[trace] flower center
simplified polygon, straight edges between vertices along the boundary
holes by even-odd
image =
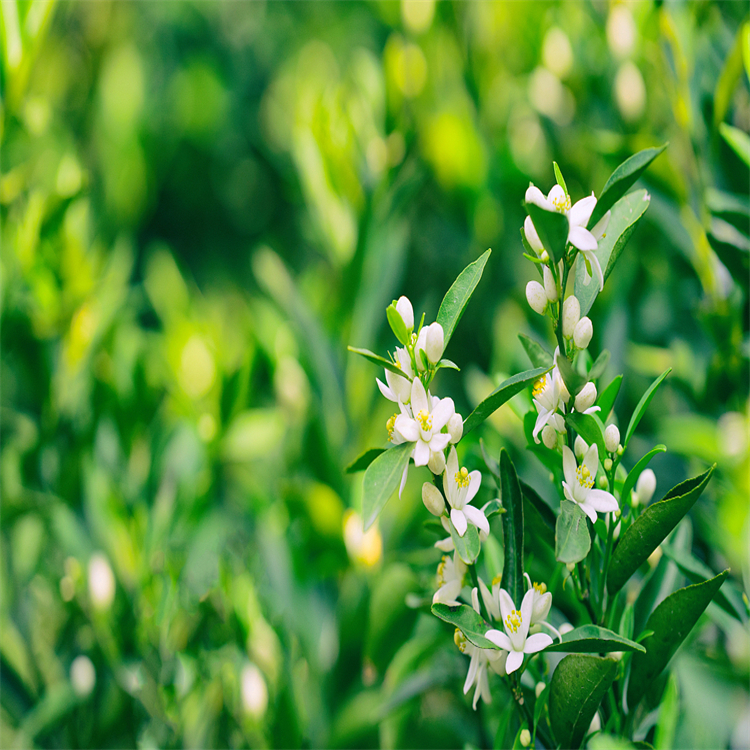
[[[491,585],[493,588],[496,584],[500,584],[502,581],[502,575],[497,575],[492,580]]]
[[[544,390],[546,386],[546,375],[543,376],[534,382],[532,393],[533,397],[537,397],[541,395]]]
[[[393,432],[395,427],[395,423],[398,415],[394,413],[387,421],[386,426],[388,433],[388,440],[392,442],[393,438]]]
[[[424,411],[420,411],[417,416],[416,419],[420,426],[423,431],[428,432],[432,429],[432,415]]]
[[[542,595],[546,593],[547,589],[546,584],[542,582],[543,583],[533,583],[533,587],[536,592],[540,595]]]
[[[454,643],[463,654],[465,652],[466,644],[466,638],[460,629],[456,628],[454,634]]]
[[[468,487],[470,480],[469,474],[468,470],[464,466],[458,471],[454,475],[457,485],[461,488]]]
[[[555,207],[560,213],[564,213],[570,210],[571,206],[571,201],[569,196],[568,196],[554,198],[552,202]]]
[[[522,613],[518,610],[514,610],[506,617],[505,624],[508,630],[514,634],[516,633],[521,626],[522,622]]]
[[[443,586],[446,583],[445,578],[445,570],[447,558],[443,556],[441,561],[438,566],[437,573],[439,586]]]
[[[593,477],[592,477],[588,468],[584,463],[581,466],[577,468],[576,472],[579,483],[581,487],[589,488],[589,489],[593,487],[594,481]]]

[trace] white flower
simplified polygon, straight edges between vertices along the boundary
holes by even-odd
[[[564,492],[567,499],[576,502],[593,523],[597,521],[597,511],[604,513],[616,511],[619,507],[616,499],[612,494],[600,489],[594,489],[594,484],[599,466],[598,449],[597,444],[592,444],[588,449],[580,466],[578,467],[574,454],[567,446],[563,446],[563,469],[565,478],[563,482]]]
[[[578,299],[573,294],[564,300],[563,309],[563,336],[568,339],[572,337],[576,326],[580,319],[580,304]]]
[[[615,453],[619,447],[620,433],[616,425],[611,424],[606,427],[604,434],[604,437],[606,450],[610,453]]]
[[[556,365],[551,372],[540,377],[534,384],[532,394],[538,414],[533,431],[533,436],[537,444],[539,442],[538,433],[549,423],[559,432],[565,432],[564,420],[558,412],[565,414],[565,405],[569,398],[569,394]]]
[[[534,251],[540,256],[544,251],[543,246],[530,216],[527,216],[524,222],[524,233],[529,244]]]
[[[451,444],[457,444],[461,439],[463,435],[463,420],[460,414],[456,413],[455,412],[448,422],[447,426]]]
[[[404,377],[392,372],[389,370],[385,370],[385,376],[387,385],[383,384],[379,379],[376,379],[377,384],[380,391],[387,399],[395,403],[401,403],[405,404],[409,403],[412,386],[410,382],[414,376],[408,351],[405,348],[397,347],[395,353],[394,361],[398,368],[404,373]]]
[[[521,666],[525,654],[533,654],[552,644],[552,639],[548,634],[539,633],[532,635],[528,635],[532,619],[534,596],[533,588],[526,593],[523,599],[520,610],[516,610],[510,595],[502,588],[499,592],[499,608],[505,632],[495,629],[489,629],[484,636],[500,648],[509,652],[506,663],[506,670],[509,675]]]
[[[581,349],[587,349],[593,335],[593,324],[589,317],[584,317],[579,320],[574,329],[573,338],[576,348]]]
[[[396,309],[403,321],[407,332],[412,332],[414,325],[414,314],[412,305],[410,301],[407,297],[401,296],[396,304]]]
[[[425,369],[424,365],[420,352],[424,351],[428,361],[433,365],[438,363],[441,359],[444,347],[444,332],[442,326],[436,322],[428,326],[423,327],[419,333],[415,347],[415,357],[418,369],[421,371]]]
[[[460,604],[457,600],[463,586],[463,581],[467,571],[467,567],[455,551],[453,557],[443,556],[437,571],[439,588],[434,594],[432,604],[442,603],[454,606]]]
[[[559,297],[556,281],[549,267],[545,265],[543,269],[543,278],[545,294],[549,302],[556,302]]]
[[[526,296],[528,303],[533,310],[539,314],[543,315],[546,310],[548,302],[544,287],[537,281],[533,280],[528,282],[526,289]]]
[[[429,482],[424,482],[422,489],[422,497],[424,505],[431,514],[437,516],[442,516],[445,509],[445,505],[443,497],[438,488]]]
[[[452,509],[450,515],[451,521],[459,536],[463,537],[469,522],[488,535],[489,531],[489,522],[482,511],[469,504],[476,494],[481,484],[481,474],[477,469],[469,473],[465,467],[459,468],[457,453],[455,447],[451,447],[443,477],[443,484],[445,495]]]
[[[647,504],[653,496],[656,486],[656,479],[655,474],[652,469],[647,468],[640,474],[636,483],[636,487],[632,494],[631,505],[636,508],[639,504]]]
[[[420,379],[416,377],[412,382],[410,403],[412,416],[402,407],[402,412],[395,420],[393,432],[408,442],[414,442],[413,460],[416,466],[428,465],[432,452],[442,452],[450,441],[450,435],[441,431],[455,411],[452,399],[432,399],[426,391]]]
[[[576,397],[574,403],[575,411],[588,414],[600,410],[600,407],[594,406],[593,405],[597,397],[597,392],[596,387],[593,382],[588,382],[581,390]]]

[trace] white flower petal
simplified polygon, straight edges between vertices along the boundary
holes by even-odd
[[[454,544],[451,536],[447,538],[436,542],[435,542],[434,546],[440,550],[444,552],[450,552],[454,551]]]
[[[488,534],[490,530],[488,521],[482,511],[470,505],[466,505],[463,509],[464,514],[468,520],[470,522],[480,530]]]
[[[485,607],[493,619],[498,620],[500,617],[499,609],[494,598],[484,582],[479,577],[479,587]]]
[[[426,391],[421,381],[417,376],[412,382],[411,395],[411,404],[413,413],[415,416],[422,412],[429,415],[430,411],[429,404]]]
[[[546,210],[552,210],[545,196],[537,186],[530,185],[525,194],[525,202],[534,204]]]
[[[575,203],[570,210],[569,215],[569,222],[571,227],[575,226],[586,227],[597,202],[596,196],[591,195],[580,200]]]
[[[590,504],[586,501],[582,502],[579,502],[579,506],[592,522],[592,523],[596,523],[597,517],[596,509]]]
[[[563,469],[566,482],[570,485],[574,485],[577,483],[576,470],[577,469],[575,457],[573,453],[568,446],[563,446]]]
[[[381,381],[376,378],[376,382],[381,393],[384,397],[390,401],[394,402],[398,402],[398,399],[390,388]]]
[[[437,433],[432,435],[432,437],[429,443],[430,450],[434,452],[439,452],[444,450],[450,441],[450,435],[447,433]]]
[[[507,618],[515,609],[515,605],[507,591],[501,588],[499,594],[499,605],[501,613],[501,618],[504,622]]]
[[[598,447],[597,443],[593,443],[586,452],[583,462],[590,472],[592,479],[595,479],[599,466]]]
[[[463,693],[466,694],[473,684],[476,677],[479,664],[480,657],[478,652],[475,652],[472,656],[463,689]]]
[[[527,216],[524,222],[524,233],[527,241],[531,247],[537,254],[541,254],[544,248],[530,216]]]
[[[543,407],[539,406],[540,411],[539,411],[533,431],[533,436],[536,443],[539,444],[538,434],[548,422],[553,413],[554,412],[543,409]]]
[[[524,642],[528,633],[531,622],[535,592],[533,588],[528,590],[524,596],[521,606],[522,623],[519,629],[519,634],[522,634]]]
[[[509,638],[505,633],[497,629],[490,629],[485,633],[485,637],[500,648],[506,651],[512,651],[512,646]]]
[[[529,636],[526,640],[524,647],[524,653],[528,654],[532,654],[542,650],[553,643],[552,638],[548,635],[543,633],[539,633]]]
[[[580,250],[583,251],[592,251],[597,249],[597,242],[593,235],[586,229],[580,226],[571,226],[568,235],[568,241]]]
[[[610,493],[603,490],[593,489],[588,494],[586,502],[596,509],[599,512],[613,512],[618,510],[619,506],[615,497]]]
[[[466,497],[466,503],[470,503],[472,499],[476,496],[481,484],[481,474],[478,470],[474,470],[469,475],[469,482],[468,491]]]
[[[555,184],[550,191],[547,196],[547,202],[553,205],[555,204],[555,202],[564,204],[566,200],[565,192],[559,184]]]
[[[462,586],[460,580],[451,580],[439,588],[433,597],[433,604],[438,603],[450,604],[454,603],[461,591]]]
[[[455,408],[453,400],[450,398],[443,398],[440,402],[434,409],[432,413],[432,430],[434,433],[438,432],[444,427],[455,412]]]
[[[400,414],[396,419],[394,426],[394,431],[398,433],[406,442],[416,442],[420,435],[419,426],[415,420],[409,417],[404,414]]]
[[[430,457],[430,450],[429,445],[419,438],[416,442],[414,453],[414,462],[416,466],[426,466]]]
[[[506,664],[506,670],[507,674],[511,674],[515,671],[522,665],[524,656],[523,652],[515,651],[511,650],[507,659]]]
[[[467,520],[463,510],[451,509],[451,520],[456,530],[460,537],[463,537],[467,528]]]

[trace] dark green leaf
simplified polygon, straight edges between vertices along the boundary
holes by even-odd
[[[720,123],[719,128],[721,135],[741,160],[748,166],[750,166],[750,136],[746,133],[738,128],[732,126],[725,123]]]
[[[578,654],[570,654],[563,659],[554,672],[550,685],[549,709],[551,726],[556,742],[564,748],[578,748],[583,740],[602,699],[616,676],[618,663],[615,659]]]
[[[499,649],[496,645],[485,637],[486,632],[494,627],[485,621],[473,608],[463,604],[457,606],[440,603],[432,604],[432,613],[441,619],[459,628],[473,645],[485,649]]]
[[[437,317],[437,322],[442,326],[444,334],[444,347],[446,348],[470,298],[481,278],[484,268],[492,250],[488,250],[477,259],[467,266],[459,275],[442,300]]]
[[[703,582],[680,589],[667,597],[658,605],[649,618],[646,627],[654,633],[646,642],[646,653],[635,654],[632,660],[627,692],[628,711],[632,711],[643,696],[650,685],[667,665],[679,646],[694,626],[712,599],[730,571],[726,570],[715,577]]]
[[[389,360],[378,355],[366,349],[351,347],[353,346],[348,346],[348,351],[358,354],[371,362],[384,368],[406,379],[406,377],[401,369],[395,364]]]
[[[464,421],[463,430],[464,436],[470,432],[484,421],[499,408],[528,385],[535,381],[551,368],[540,368],[520,373],[506,380],[477,406]]]
[[[555,543],[555,531],[556,517],[554,512],[532,487],[521,481],[521,488],[524,499],[524,523],[527,534],[532,534],[531,538],[538,538],[545,542],[550,548],[554,549]]]
[[[654,159],[664,151],[668,144],[659,147],[646,149],[639,152],[630,157],[616,168],[606,183],[598,200],[588,225],[592,227],[603,217],[605,213],[617,203],[637,180]]]
[[[550,368],[553,364],[553,357],[543,346],[527,335],[521,333],[518,336],[533,366],[538,367]]]
[[[372,448],[363,452],[346,467],[345,472],[348,474],[356,473],[367,469],[372,462],[381,454],[385,451],[381,448]]]
[[[639,460],[629,473],[624,483],[620,496],[620,502],[621,506],[627,504],[629,495],[636,483],[638,478],[653,457],[659,453],[666,452],[666,446],[662,444],[656,446]]]
[[[609,362],[611,356],[609,350],[604,349],[599,355],[589,370],[588,375],[589,380],[597,380],[604,372]]]
[[[400,483],[404,470],[408,464],[413,446],[409,443],[405,443],[387,450],[375,459],[365,471],[362,504],[362,513],[365,523],[365,531],[372,525]]]
[[[714,466],[701,475],[685,481],[676,486],[660,501],[649,506],[637,520],[623,534],[612,556],[607,583],[607,587],[610,594],[616,593],[664,539],[668,536],[697,500],[710,479]]]
[[[557,356],[556,363],[567,389],[571,396],[575,397],[583,388],[588,382],[586,378],[577,372],[570,361],[562,353]]]
[[[660,375],[651,385],[643,395],[638,404],[632,416],[628,426],[624,440],[622,444],[625,450],[638,424],[642,418],[654,395],[659,386],[671,371],[669,367],[665,372]]]
[[[450,526],[452,540],[456,551],[463,562],[467,564],[473,564],[476,560],[481,548],[478,532],[476,527],[469,523],[463,537],[460,537],[452,523]]]
[[[619,392],[623,377],[622,375],[618,375],[613,380],[599,395],[596,403],[600,406],[601,410],[599,413],[602,420],[606,421],[613,408],[616,399]]]
[[[604,432],[602,423],[596,415],[576,412],[572,412],[565,415],[565,420],[566,424],[575,430],[589,445],[596,444],[598,447],[599,460],[603,462],[607,455],[604,439]]]
[[[522,600],[525,590],[523,575],[523,555],[524,533],[523,500],[520,486],[514,466],[506,450],[501,448],[499,466],[501,485],[501,501],[506,512],[501,516],[503,525],[504,547],[504,565],[502,581],[502,586],[508,593],[516,605]]]
[[[564,498],[561,502],[561,511],[556,523],[555,557],[558,561],[566,564],[579,562],[585,558],[591,548],[591,540],[587,523],[587,517],[578,504]]]
[[[553,211],[548,211],[532,203],[524,203],[526,210],[531,218],[540,240],[552,260],[557,263],[563,258],[569,231],[569,223],[566,215]]]
[[[592,653],[601,653],[625,651],[638,651],[645,652],[645,648],[639,644],[608,629],[592,624],[586,624],[564,634],[560,643],[556,638],[553,644],[544,649],[545,652]]]
[[[396,308],[396,303],[395,301],[386,308],[387,319],[394,334],[400,343],[405,346],[407,346],[409,334],[402,318]]]

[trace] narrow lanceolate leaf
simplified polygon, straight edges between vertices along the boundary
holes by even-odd
[[[527,335],[522,333],[518,336],[531,362],[534,367],[541,367],[550,368],[553,364],[553,357],[543,346]]]
[[[596,403],[600,406],[601,410],[599,413],[604,422],[612,410],[621,386],[623,375],[618,375],[613,380],[599,395]]]
[[[653,631],[653,635],[645,641],[646,653],[635,654],[631,663],[631,669],[627,692],[628,711],[632,711],[653,681],[667,665],[682,642],[694,626],[730,572],[726,570],[713,578],[678,590],[670,595],[659,604],[647,620],[646,629]]]
[[[540,240],[543,246],[555,263],[559,262],[563,257],[565,250],[569,229],[569,224],[567,216],[557,212],[545,210],[534,204],[524,203],[526,210],[531,218]]]
[[[432,614],[460,629],[471,643],[479,648],[490,649],[497,649],[498,647],[485,637],[486,632],[493,627],[482,618],[473,608],[463,604],[457,606],[440,603],[432,604]]]
[[[721,135],[742,161],[748,166],[750,166],[750,137],[743,131],[725,123],[720,123],[719,128]]]
[[[598,200],[589,222],[589,227],[593,227],[605,213],[619,201],[637,180],[654,159],[664,151],[669,144],[665,144],[661,147],[645,149],[633,155],[617,167],[608,180]]]
[[[462,561],[469,565],[475,563],[481,548],[478,532],[476,527],[471,524],[468,525],[463,537],[459,536],[452,523],[450,530],[455,549]]]
[[[649,506],[637,520],[623,534],[612,556],[607,582],[607,587],[610,594],[615,594],[669,534],[695,503],[707,484],[716,465],[701,475],[685,481],[676,486],[660,501]]]
[[[592,653],[603,653],[625,651],[645,652],[646,650],[643,646],[608,629],[592,624],[587,624],[570,631],[562,636],[562,642],[555,639],[553,644],[543,650],[547,652]]]
[[[440,306],[437,317],[437,322],[442,326],[444,334],[444,348],[448,344],[470,298],[481,278],[484,268],[491,253],[489,249],[475,261],[468,265],[459,275],[444,297]]]
[[[483,422],[499,408],[527,386],[533,383],[551,368],[547,366],[520,373],[506,380],[479,404],[464,421],[463,434],[466,435]]]
[[[585,414],[576,412],[572,412],[564,416],[566,424],[574,429],[589,445],[596,444],[598,447],[598,453],[600,461],[604,461],[607,454],[604,439],[604,430],[600,419],[594,414]]]
[[[367,469],[374,460],[384,452],[384,449],[380,448],[370,448],[361,454],[345,468],[345,472],[348,474],[356,473]]]
[[[637,225],[650,203],[650,197],[645,190],[638,190],[622,198],[614,205],[604,237],[599,241],[595,254],[600,263],[605,283]],[[588,314],[599,292],[599,288],[593,278],[588,285],[585,284],[584,263],[580,259],[576,264],[574,292],[580,303],[581,316]],[[590,220],[589,224],[592,228],[595,224]]]
[[[370,464],[365,473],[363,490],[362,511],[366,530],[373,524],[387,502],[400,484],[404,470],[409,462],[411,451],[413,447],[411,443],[405,443],[387,450],[379,456]]]
[[[587,523],[587,517],[578,504],[564,498],[561,502],[561,511],[556,523],[555,544],[555,556],[558,561],[565,564],[579,562],[585,558],[591,548],[591,540]]]
[[[663,381],[671,371],[669,367],[665,372],[660,375],[651,385],[643,395],[638,404],[630,420],[623,443],[623,449],[627,448],[628,443],[650,403],[656,391]]]
[[[621,505],[628,503],[628,498],[640,475],[654,456],[659,453],[666,452],[666,446],[662,444],[656,446],[639,460],[629,473],[624,483],[620,496]]]
[[[358,354],[371,362],[384,368],[404,378],[406,378],[403,371],[395,364],[389,360],[374,353],[366,349],[351,347],[353,346],[348,346],[348,351]]]
[[[502,586],[509,594],[517,607],[522,600],[525,592],[523,573],[523,555],[524,533],[523,500],[520,486],[514,466],[506,450],[502,449],[500,453],[499,467],[501,483],[501,501],[506,512],[501,516],[503,525],[504,543],[504,564],[502,580]]]
[[[554,549],[555,543],[555,531],[556,517],[553,511],[532,487],[521,481],[521,488],[524,499],[524,518],[525,532],[530,539],[539,539],[547,544],[550,548]]]
[[[553,161],[553,166],[556,178],[557,184],[562,187],[566,196],[569,196],[568,190],[563,176],[559,167],[557,163]]]
[[[601,351],[599,355],[589,371],[588,376],[589,380],[597,380],[604,372],[609,362],[611,355],[610,351],[605,349],[606,350]]]
[[[553,674],[550,684],[549,710],[551,727],[557,744],[564,748],[579,748],[595,714],[603,698],[616,676],[618,663],[615,659],[579,654],[572,654],[563,658]]]

